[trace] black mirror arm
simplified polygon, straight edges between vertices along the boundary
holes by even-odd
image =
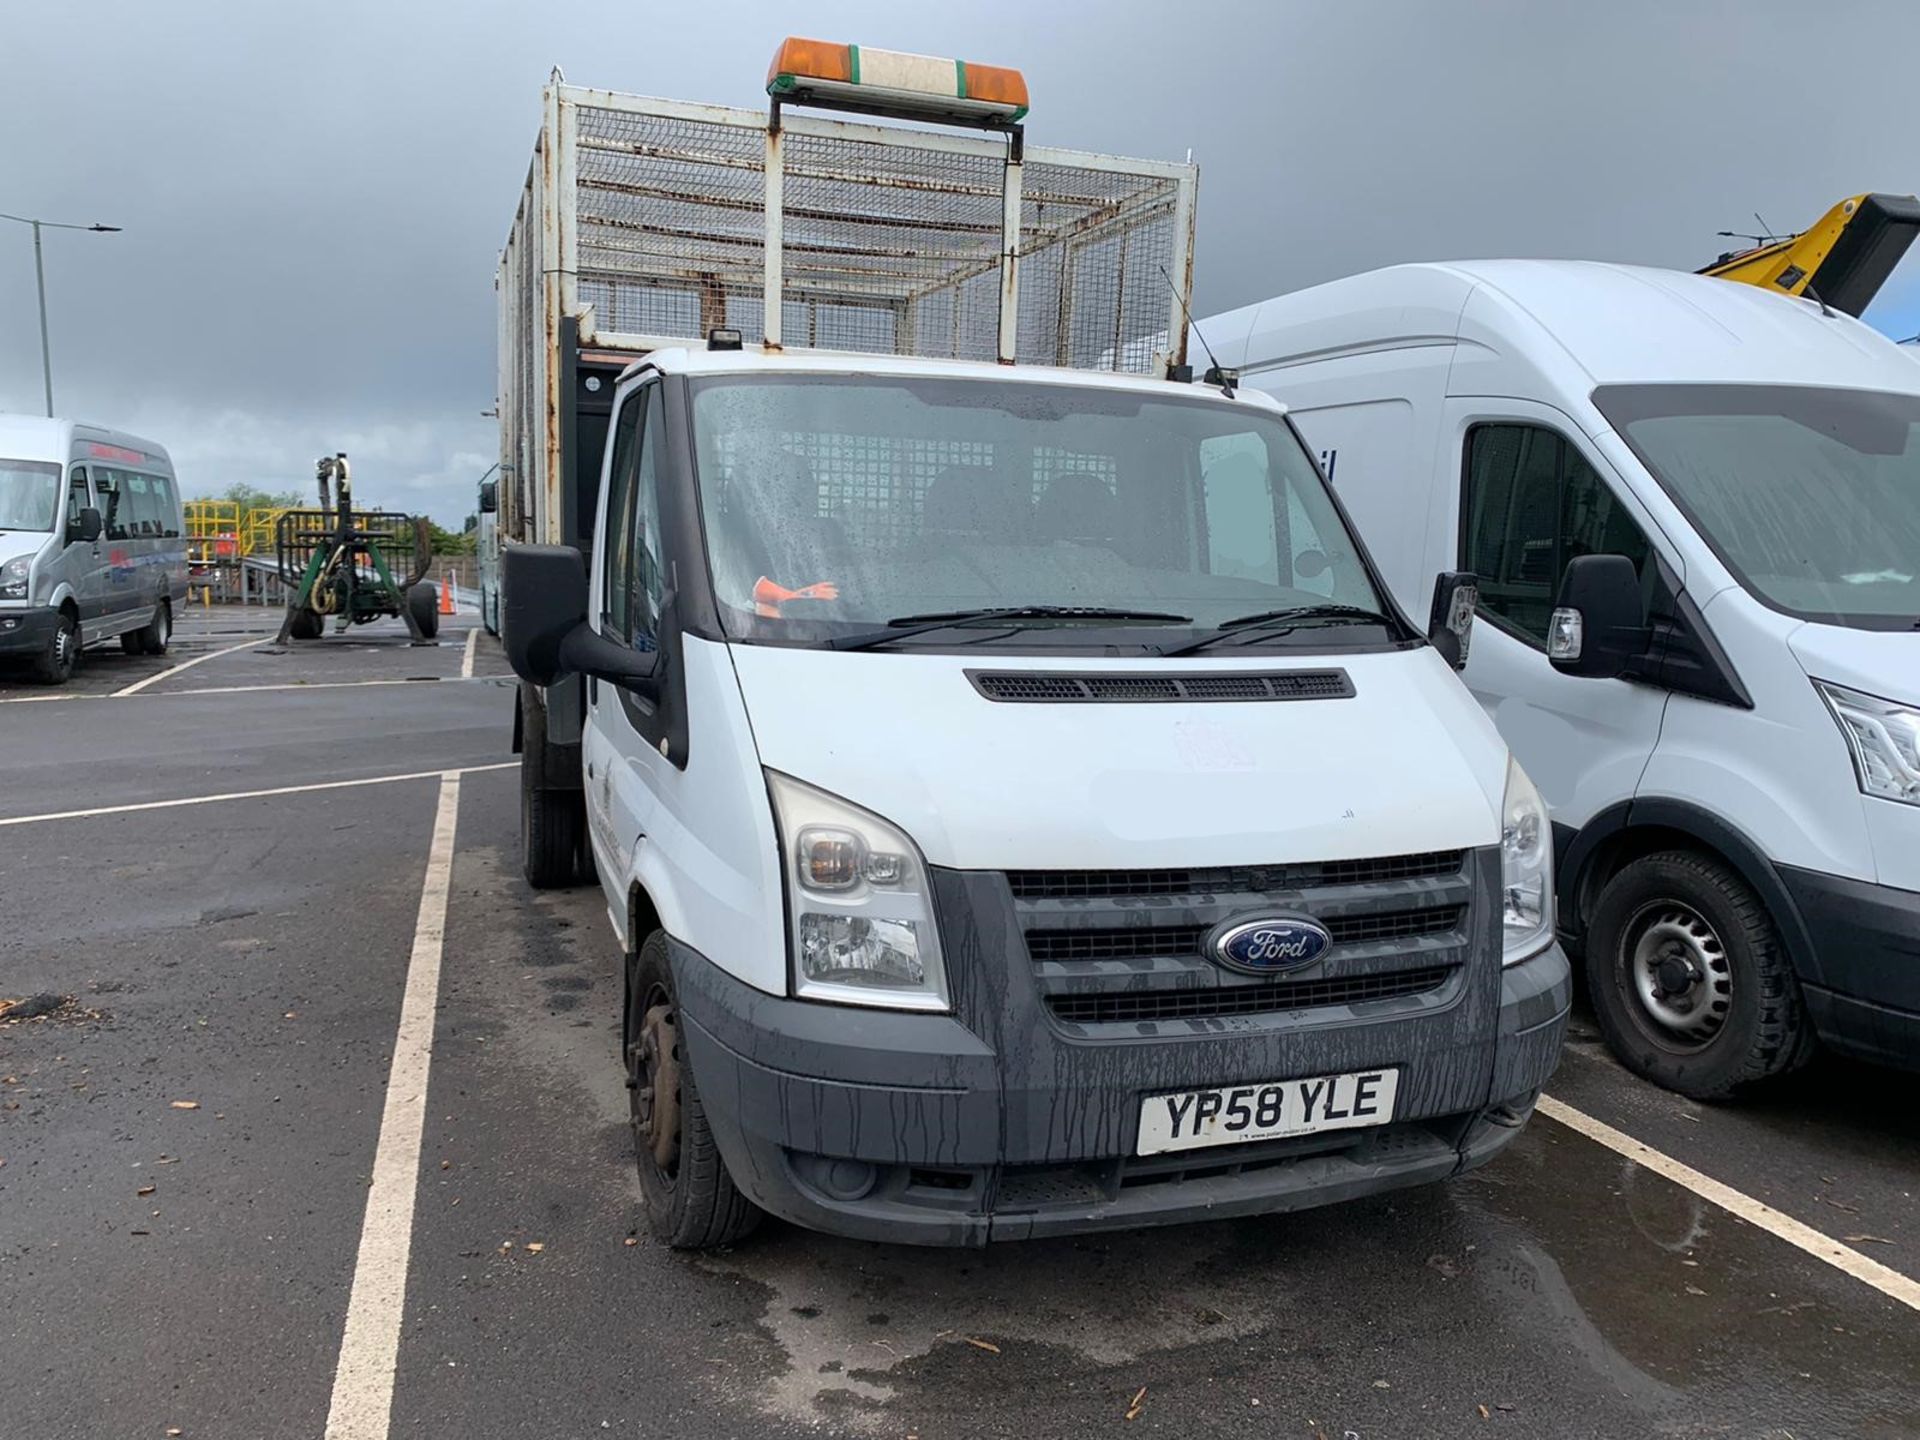
[[[657,699],[662,685],[663,658],[658,650],[642,651],[598,633],[582,622],[567,633],[558,646],[556,661],[561,672],[587,675],[630,690],[646,698]]]

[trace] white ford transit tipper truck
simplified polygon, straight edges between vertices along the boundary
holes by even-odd
[[[1016,73],[790,41],[771,74],[772,116],[557,88],[534,177],[563,176],[562,191],[523,204],[507,265],[539,306],[506,318],[508,377],[569,358],[526,348],[573,325],[581,354],[639,353],[603,386],[609,435],[596,482],[578,489],[579,544],[504,543],[501,631],[519,676],[530,846],[538,848],[568,779],[626,966],[623,1043],[641,1181],[655,1232],[677,1247],[727,1243],[767,1212],[825,1231],[924,1244],[958,1244],[1296,1208],[1451,1176],[1489,1159],[1517,1135],[1558,1057],[1572,981],[1553,934],[1545,807],[1455,673],[1472,603],[1456,576],[1439,582],[1430,637],[1406,619],[1277,404],[1260,394],[1174,380],[1194,178],[1190,168],[1025,147]],[[505,495],[557,487],[565,446],[533,486],[524,457],[554,432],[507,390]],[[792,115],[798,99],[974,122],[977,136]]]
[[[1288,405],[1400,599],[1412,600],[1443,570],[1476,572],[1481,619],[1464,676],[1553,808],[1562,934],[1583,953],[1597,1017],[1614,1050],[1637,1072],[1691,1096],[1716,1097],[1796,1065],[1815,1043],[1894,1065],[1920,1065],[1920,366],[1869,327],[1823,304],[1715,279],[1599,263],[1507,261],[1403,266],[1339,281],[1198,322],[1221,359]]]

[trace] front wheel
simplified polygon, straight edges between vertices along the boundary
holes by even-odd
[[[1805,1063],[1814,1043],[1796,978],[1773,921],[1757,895],[1737,873],[1716,858],[1675,850],[1644,857],[1625,866],[1603,890],[1590,925],[1586,958],[1589,987],[1600,1028],[1616,1057],[1644,1078],[1697,1100],[1718,1100]]]
[[[763,1214],[737,1190],[716,1147],[683,1045],[665,935],[657,930],[628,958],[623,1046],[636,1158],[651,1229],[657,1239],[675,1249],[706,1249],[730,1245],[757,1228]]]
[[[57,614],[55,630],[34,662],[33,673],[40,682],[50,685],[63,685],[72,677],[80,648],[80,633],[77,619],[71,611],[63,610]]]

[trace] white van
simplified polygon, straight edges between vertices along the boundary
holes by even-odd
[[[0,414],[0,656],[27,659],[38,679],[58,685],[70,678],[81,648],[118,637],[127,653],[163,654],[170,640],[174,606],[185,601],[187,587],[186,542],[176,478],[164,448],[138,437],[66,420]]]
[[[895,357],[741,351],[659,350],[628,369],[616,389],[591,565],[572,547],[515,544],[502,555],[505,649],[530,683],[588,676],[583,761],[591,857],[627,960],[626,1055],[651,1223],[673,1245],[724,1244],[767,1210],[813,1227],[872,1238],[948,1244],[1289,1209],[1447,1177],[1488,1159],[1517,1134],[1558,1057],[1572,981],[1552,931],[1546,811],[1485,715],[1379,579],[1279,406],[1262,395],[1121,375]]]
[[[1875,331],[1818,303],[1691,275],[1598,263],[1506,261],[1409,265],[1349,278],[1198,322],[1219,360],[1286,402],[1402,603],[1414,603],[1442,570],[1477,573],[1481,616],[1465,677],[1553,809],[1562,936],[1584,956],[1599,1021],[1616,1052],[1639,1073],[1690,1095],[1714,1098],[1798,1064],[1815,1044],[1909,1067],[1920,1062],[1920,367]]]

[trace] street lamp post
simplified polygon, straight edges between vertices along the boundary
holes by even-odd
[[[38,301],[46,413],[49,418],[54,414],[49,340],[41,233],[43,227],[117,234],[122,227],[100,224],[85,225],[47,221],[0,212],[0,219],[28,225],[32,228]]]

